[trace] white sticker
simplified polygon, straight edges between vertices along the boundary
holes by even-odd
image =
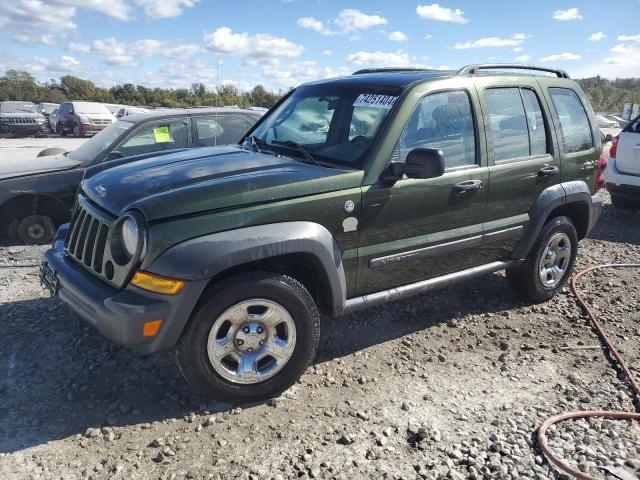
[[[344,232],[349,232],[356,231],[358,227],[358,219],[354,217],[348,217],[344,219],[342,224]]]
[[[380,108],[391,109],[393,106],[398,97],[396,96],[385,95],[375,94],[360,94],[352,106],[356,107],[361,106],[367,107]]]

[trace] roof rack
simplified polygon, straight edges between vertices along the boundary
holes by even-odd
[[[351,75],[356,75],[374,73],[382,73],[405,72],[426,72],[437,71],[432,69],[419,68],[407,67],[387,67],[383,68],[369,68],[358,70]]]
[[[457,75],[477,75],[480,70],[492,70],[509,69],[528,70],[541,71],[555,74],[560,78],[570,78],[567,72],[563,70],[537,66],[533,65],[515,64],[476,64],[463,67],[455,74]]]

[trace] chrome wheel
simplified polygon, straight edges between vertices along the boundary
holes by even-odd
[[[539,278],[543,286],[549,288],[554,288],[561,282],[569,266],[571,255],[571,242],[569,238],[565,233],[557,232],[550,239],[542,254],[539,264]]]
[[[295,347],[296,339],[296,328],[292,317],[282,305],[270,300],[257,298],[243,301],[230,307],[215,320],[208,337],[207,350],[209,361],[217,373],[230,382],[242,384],[258,383],[271,377],[281,370],[290,359]]]

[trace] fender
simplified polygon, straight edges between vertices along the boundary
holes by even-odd
[[[329,281],[332,305],[334,312],[341,312],[346,302],[346,282],[341,256],[341,251],[332,234],[323,226],[314,222],[294,221],[249,227],[207,235],[189,240],[173,246],[159,256],[147,270],[153,273],[165,276],[194,280],[209,279],[229,268],[256,261],[294,253],[304,253],[314,255],[320,263]]]
[[[589,215],[588,227],[585,237],[589,233],[595,224],[602,208],[602,199],[597,195],[592,195],[588,185],[583,181],[570,181],[551,186],[542,191],[528,212],[530,220],[520,241],[512,253],[511,258],[522,260],[526,258],[535,243],[539,234],[554,209],[565,205],[579,203],[583,203],[588,207]]]

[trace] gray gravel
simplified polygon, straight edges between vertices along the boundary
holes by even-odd
[[[6,163],[23,161],[37,156],[37,154],[45,148],[56,147],[64,148],[70,151],[76,149],[88,139],[86,138],[76,138],[53,136],[46,138],[19,138],[15,139],[7,138],[0,138],[0,165]]]
[[[564,411],[597,409],[634,410],[630,392],[617,376],[567,290],[550,303],[527,305],[506,288],[504,275],[497,274],[428,295],[343,317],[324,320],[320,349],[315,365],[282,397],[259,405],[230,405],[207,402],[183,382],[170,353],[144,357],[110,343],[78,319],[65,306],[44,296],[34,268],[0,268],[0,478],[187,479],[232,478],[255,479],[315,478],[536,479],[562,478],[545,462],[536,444],[536,428],[550,415]],[[550,446],[583,470],[604,477],[600,467],[616,467],[640,475],[640,432],[637,424],[596,419],[563,423],[549,433]],[[640,367],[640,287],[636,271],[607,272],[587,281],[584,288],[610,333],[630,363]],[[608,204],[591,238],[581,244],[578,267],[613,261],[631,262],[640,259],[640,213],[617,211]],[[31,247],[0,247],[0,265],[37,263],[43,248]]]

